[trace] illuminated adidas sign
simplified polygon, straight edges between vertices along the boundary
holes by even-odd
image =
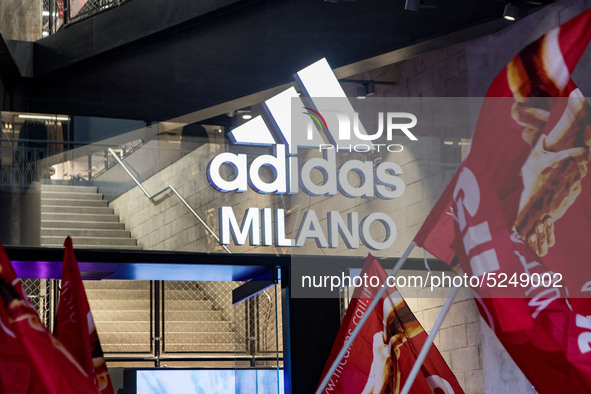
[[[350,160],[337,167],[336,153],[340,151],[366,152],[370,151],[399,152],[405,148],[399,144],[375,144],[376,140],[384,137],[391,142],[394,132],[400,133],[412,141],[417,140],[411,130],[417,123],[417,119],[412,113],[396,112],[378,113],[378,130],[372,134],[367,133],[327,61],[323,59],[296,73],[295,79],[315,108],[305,105],[293,86],[261,104],[266,120],[260,115],[231,131],[228,136],[232,144],[254,146],[273,146],[273,154],[259,155],[250,161],[247,155],[225,152],[216,156],[208,165],[207,175],[210,185],[220,192],[246,192],[248,188],[262,194],[294,194],[302,191],[312,196],[334,196],[341,194],[349,198],[374,197],[389,199],[400,197],[405,191],[401,167],[393,162],[383,162],[374,167],[373,161]],[[313,209],[304,213],[296,239],[286,239],[284,210],[278,209],[274,212],[269,208],[248,208],[240,226],[231,207],[222,207],[219,212],[221,244],[229,244],[232,238],[236,244],[245,244],[248,237],[251,245],[302,246],[308,238],[314,239],[319,247],[338,247],[339,235],[349,248],[359,248],[360,242],[373,249],[386,249],[392,245],[396,237],[396,226],[388,215],[376,212],[367,216],[360,222],[357,212],[350,213],[345,220],[339,212],[328,212],[328,238],[322,230],[318,218]],[[318,149],[323,155],[299,164],[298,148]],[[382,242],[372,239],[369,226],[378,221],[385,227],[386,237]],[[273,172],[273,181],[264,181],[259,173],[264,166]],[[233,179],[226,179],[219,171],[224,164],[233,169]],[[320,185],[312,181],[312,173],[316,169],[325,177]],[[351,185],[348,178],[350,172],[356,172],[361,180],[359,185]],[[334,127],[329,129],[325,116],[330,116],[338,132],[333,133]],[[326,96],[337,100],[327,101]]]

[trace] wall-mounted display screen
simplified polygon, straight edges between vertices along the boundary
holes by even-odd
[[[282,394],[284,392],[283,385],[283,371],[274,369],[200,369],[196,370],[180,369],[150,369],[150,370],[136,370],[136,393],[179,394],[234,393]]]

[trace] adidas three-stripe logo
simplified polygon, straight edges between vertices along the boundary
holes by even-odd
[[[229,134],[231,142],[238,145],[249,145],[270,146],[278,144],[286,145],[289,155],[297,154],[297,147],[312,148],[328,143],[338,145],[338,136],[332,134],[321,114],[325,112],[332,112],[337,111],[354,120],[355,112],[340,84],[327,61],[324,58],[294,74],[297,83],[306,97],[309,97],[315,108],[305,105],[299,96],[295,88],[291,87],[264,102],[262,106],[267,122],[260,114],[244,124],[232,130]],[[307,116],[312,119],[311,126],[315,123],[317,127],[308,127],[305,132],[295,132],[292,124],[309,124],[305,123]],[[353,145],[360,144],[368,144],[368,138],[362,139],[353,134],[347,142]],[[328,108],[326,98],[336,98]],[[360,125],[360,134],[366,134],[365,130]],[[319,132],[323,132],[328,141],[327,143]],[[296,115],[305,119],[292,119]],[[294,107],[303,111],[292,111]]]

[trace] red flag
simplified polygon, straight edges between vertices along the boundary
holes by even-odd
[[[427,338],[427,335],[396,289],[392,288],[388,290],[388,296],[381,299],[378,303],[329,381],[323,393],[399,393],[415,361]],[[338,333],[322,376],[322,380],[346,341],[362,317],[373,298],[387,278],[387,274],[373,256],[369,255],[361,272],[361,278],[366,278],[364,285],[356,288]],[[433,344],[412,387],[411,393],[437,392],[437,388],[446,393],[464,393],[455,377]]]
[[[114,392],[90,308],[83,285],[73,247],[71,238],[68,236],[64,244],[65,248],[62,281],[60,296],[56,319],[55,335],[71,353],[93,379],[101,394],[113,394]]]
[[[518,365],[540,393],[591,391],[591,319],[591,301],[587,298],[591,287],[591,273],[586,263],[591,232],[591,179],[587,175],[590,157],[591,131],[590,110],[582,94],[569,76],[591,39],[591,9],[548,33],[522,50],[493,81],[483,105],[468,156],[439,200],[415,239],[416,243],[453,266],[457,262],[464,271],[483,280],[475,297],[481,313]]]
[[[580,91],[570,78],[570,72],[575,66],[591,38],[591,9],[529,45],[508,64],[494,80],[483,104],[468,158],[478,173],[487,173],[494,185],[493,191],[501,204],[509,228],[516,226],[518,231],[526,240],[536,222],[543,221],[542,212],[534,208],[528,217],[526,207],[540,198],[544,185],[549,191],[574,188],[577,196],[571,201],[563,197],[564,205],[556,208],[548,207],[548,201],[541,200],[539,205],[554,214],[554,245],[542,252],[543,261],[551,268],[558,267],[561,273],[566,262],[577,260],[581,255],[580,251],[591,234],[591,229],[586,218],[591,213],[589,203],[590,177],[584,176],[591,136],[588,107]],[[452,201],[461,168],[440,198],[414,240],[443,261],[451,262],[456,254],[452,245],[455,239]],[[547,172],[559,179],[552,188],[534,181],[524,186],[523,171],[530,172],[546,163],[554,164],[557,169]],[[578,270],[571,279],[578,284],[571,286],[573,291],[582,291],[588,283]],[[573,180],[566,177],[567,170],[583,168],[579,171],[573,171]],[[541,164],[534,162],[541,156]],[[570,202],[568,209],[564,212],[565,205]],[[533,174],[528,174],[529,178],[535,178]]]
[[[98,393],[89,377],[68,351],[47,329],[40,320],[36,312],[25,296],[20,283],[4,250],[0,244],[0,392],[5,393],[54,394],[71,393]]]

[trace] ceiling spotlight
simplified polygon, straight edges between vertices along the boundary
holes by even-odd
[[[370,96],[374,96],[376,92],[375,85],[374,81],[370,81],[366,83],[361,84],[363,85],[358,87],[357,88],[357,98],[360,99],[364,99]]]
[[[404,10],[418,12],[421,4],[421,0],[406,0],[404,8]]]
[[[67,121],[68,121],[69,117],[65,116],[61,116],[55,115],[56,116],[46,115],[36,115],[24,114],[20,114],[19,113],[18,118],[24,119],[43,120]]]
[[[366,99],[365,88],[362,86],[357,88],[357,99],[361,100]]]
[[[511,3],[507,3],[505,7],[503,15],[504,19],[511,21],[515,21],[519,15],[520,9],[517,5]]]
[[[245,120],[249,120],[252,119],[252,112],[249,106],[245,108],[232,111],[234,115],[239,116],[243,119]],[[233,116],[230,112],[228,115],[229,116]]]

